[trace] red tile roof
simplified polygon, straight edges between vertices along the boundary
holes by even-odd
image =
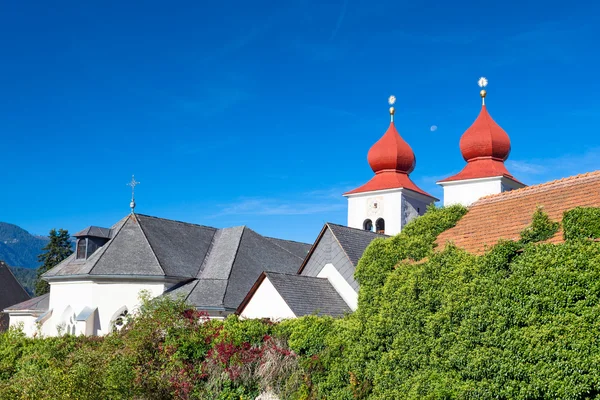
[[[416,165],[416,159],[413,151],[408,143],[401,137],[396,128],[394,122],[391,122],[386,132],[371,148],[368,153],[368,161],[372,169],[375,173],[375,176],[365,184],[344,194],[346,195],[381,190],[401,188],[408,189],[426,196],[435,198],[421,189],[410,179],[409,175],[414,169]]]
[[[408,174],[392,170],[385,170],[380,172],[379,172],[370,180],[365,184],[344,194],[346,195],[380,190],[401,188],[410,190],[435,199],[435,198],[418,187],[410,178]]]
[[[510,153],[511,149],[510,139],[508,135],[492,118],[489,114],[484,104],[478,116],[471,126],[465,131],[460,140],[460,150],[467,164],[463,170],[455,175],[440,181],[444,182],[468,179],[502,176],[506,177],[520,183],[509,173],[504,164]]]
[[[485,197],[472,204],[469,208],[469,212],[458,222],[456,226],[442,233],[436,242],[442,250],[446,242],[452,242],[457,246],[473,253],[483,253],[487,247],[491,247],[501,239],[519,239],[521,231],[531,224],[532,216],[537,207],[541,205],[552,221],[561,221],[564,212],[579,206],[586,207],[600,207],[600,171],[588,173]],[[561,230],[548,242],[555,243],[563,242]]]

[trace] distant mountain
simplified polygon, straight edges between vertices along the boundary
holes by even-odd
[[[21,228],[12,224],[0,222],[0,260],[4,261],[10,266],[18,266],[28,268],[37,268],[40,264],[37,259],[38,255],[42,253],[42,249],[48,241],[48,238],[33,235]]]
[[[37,271],[36,269],[17,267],[9,267],[13,273],[14,276],[28,293],[29,295],[33,296],[35,288],[35,284],[37,276]]]

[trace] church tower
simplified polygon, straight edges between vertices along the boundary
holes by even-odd
[[[369,150],[367,158],[375,176],[365,184],[344,194],[348,201],[348,226],[355,228],[393,235],[399,233],[406,224],[417,216],[424,214],[428,205],[438,200],[421,189],[410,179],[409,174],[414,170],[416,163],[416,158],[410,146],[400,136],[394,124],[394,107],[390,107],[391,122],[386,132]],[[395,103],[395,96],[390,96],[389,101],[390,106]]]
[[[485,103],[487,79],[483,77],[479,79],[479,85],[482,89],[480,93],[482,100],[482,108],[478,116],[471,126],[465,131],[460,140],[460,149],[463,157],[467,163],[463,170],[457,174],[437,182],[444,189],[444,206],[455,204],[460,204],[468,206],[482,197],[524,187],[525,185],[512,176],[506,168],[504,163],[510,154],[511,146],[509,136],[492,118],[488,112]]]

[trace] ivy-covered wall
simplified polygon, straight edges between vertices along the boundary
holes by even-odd
[[[467,210],[458,206],[442,209],[433,208],[406,227],[399,236],[374,241],[361,259],[355,275],[361,286],[358,311],[339,319],[311,316],[275,324],[264,321],[241,321],[233,316],[224,321],[210,321],[181,302],[159,299],[145,301],[142,310],[123,330],[101,338],[72,337],[28,339],[14,329],[0,336],[0,399],[252,399],[265,389],[284,399],[585,399],[600,398],[600,245],[599,209],[581,208],[566,212],[562,221],[551,221],[541,208],[534,214],[531,226],[522,232],[520,241],[503,241],[481,256],[471,255],[451,245],[434,250],[436,235],[454,225]],[[544,242],[562,228],[566,242],[557,245]]]

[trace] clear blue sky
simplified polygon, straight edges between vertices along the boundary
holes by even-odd
[[[445,2],[336,0],[322,1],[214,1],[145,1],[3,1],[0,6],[0,147],[3,168],[0,189],[0,221],[15,223],[38,235],[60,226],[73,232],[90,225],[109,226],[127,214],[130,192],[126,184],[134,172],[139,182],[137,200],[140,213],[220,227],[245,224],[263,234],[312,242],[325,221],[346,223],[346,201],[340,194],[367,181],[373,175],[366,161],[367,151],[388,127],[387,96],[397,95],[397,128],[413,148],[419,160],[411,178],[424,189],[441,198],[435,181],[458,171],[464,166],[458,147],[459,138],[480,111],[478,77],[489,78],[487,105],[492,116],[510,134],[513,149],[507,168],[528,185],[600,168],[600,107],[598,74],[600,27],[598,2],[550,1]]]

